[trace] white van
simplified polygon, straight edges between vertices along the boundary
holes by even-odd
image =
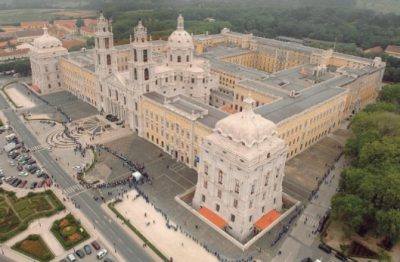
[[[11,134],[10,134],[5,137],[6,141],[10,141],[14,139],[16,136],[16,135],[17,134],[13,133]]]
[[[100,259],[104,258],[107,254],[109,252],[104,248],[100,250],[97,254],[97,258]]]
[[[78,260],[77,259],[73,253],[72,253],[67,256],[67,257],[70,262],[74,262]]]

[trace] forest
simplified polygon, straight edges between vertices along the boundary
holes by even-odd
[[[354,232],[363,236],[367,234],[378,237],[383,237],[382,246],[389,250],[400,238],[400,119],[400,85],[386,85],[379,94],[378,103],[368,106],[354,117],[351,123],[351,129],[354,135],[347,143],[345,150],[346,154],[351,160],[351,165],[341,173],[340,191],[332,200],[332,218],[342,223],[344,231],[349,234]]]

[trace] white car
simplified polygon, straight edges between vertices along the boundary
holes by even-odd
[[[100,259],[104,258],[107,254],[109,252],[104,248],[100,250],[97,254],[97,258]]]
[[[9,162],[10,166],[15,166],[16,165],[15,162],[16,161],[10,160]]]
[[[21,176],[28,176],[28,173],[23,171],[18,174]]]

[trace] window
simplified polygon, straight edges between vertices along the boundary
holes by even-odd
[[[149,70],[150,69],[146,68],[144,70],[144,77],[145,79],[143,80],[149,80]]]
[[[218,198],[222,199],[220,198],[222,198],[222,194],[221,190],[218,190],[217,194]]]
[[[178,56],[177,58],[177,62],[180,63],[181,61],[181,56]]]
[[[239,180],[235,180],[235,190],[234,188],[235,193],[239,193],[240,183],[239,185]]]
[[[118,101],[118,91],[116,89],[115,92],[116,101]]]
[[[202,202],[205,202],[206,198],[204,194],[202,196]]]
[[[189,55],[187,55],[186,58],[186,62],[189,62]]]
[[[253,204],[253,201],[250,201],[249,204],[249,208],[252,208]]]
[[[274,186],[274,191],[278,190],[277,189],[277,183],[275,183]]]
[[[265,210],[265,206],[263,206],[262,208],[262,212],[263,214]]]
[[[208,174],[208,164],[206,163],[204,163],[204,172],[207,176]]]
[[[109,47],[109,38],[105,38],[105,48],[108,49]]]
[[[170,60],[172,63],[173,58],[171,54],[170,56]]]
[[[208,182],[206,181],[204,181],[203,186],[206,190],[208,186]]]
[[[107,65],[111,65],[111,55],[108,54],[107,57]]]
[[[218,204],[216,204],[216,208],[215,208],[218,213],[220,209],[220,205]]]
[[[134,62],[137,62],[137,51],[138,50],[134,49]]]
[[[219,171],[218,178],[218,183],[221,184],[222,184],[223,177],[223,173],[220,169]]]
[[[146,48],[144,51],[143,49],[143,62],[147,62],[148,60],[148,52]]]
[[[268,172],[265,178],[265,182],[264,185],[267,186],[268,184],[269,178],[269,174],[271,173]]]
[[[255,188],[255,184],[252,184],[251,189],[251,194],[254,194]]]
[[[138,69],[134,68],[134,80],[137,80],[137,70]]]
[[[234,199],[233,203],[233,207],[236,208],[238,207],[238,200],[236,199]]]
[[[235,221],[235,215],[231,214],[230,220],[232,220],[230,221],[234,223]]]
[[[252,220],[252,216],[249,216],[249,222],[253,221]]]
[[[265,200],[266,195],[265,191],[262,196],[262,200]]]

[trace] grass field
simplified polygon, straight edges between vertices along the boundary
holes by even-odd
[[[27,238],[17,243],[11,248],[26,255],[33,258],[33,259],[45,262],[50,261],[54,258],[54,255],[48,247],[47,245],[42,238],[38,235],[29,235]]]
[[[30,193],[26,196],[22,198],[17,198],[13,192],[7,191],[0,189],[0,242],[3,242],[9,239],[26,229],[31,221],[41,217],[48,217],[64,209],[63,205],[53,192],[49,190],[38,193]]]
[[[83,16],[83,17],[96,16],[96,13],[93,11],[89,11],[56,9],[17,9],[13,10],[0,10],[0,25],[18,24],[22,21],[44,20],[48,20],[55,19],[76,17]]]

